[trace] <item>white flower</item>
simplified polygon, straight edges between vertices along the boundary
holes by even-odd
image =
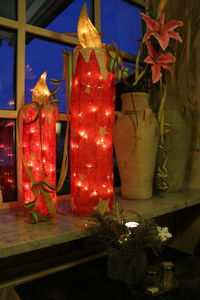
[[[168,227],[164,227],[162,228],[159,226],[157,226],[158,234],[158,236],[162,242],[164,242],[168,240],[166,239],[172,238],[172,234],[168,231]]]

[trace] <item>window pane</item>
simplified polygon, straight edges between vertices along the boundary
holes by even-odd
[[[17,13],[16,15],[17,9],[16,4],[16,0],[7,0],[5,1],[1,0],[0,3],[0,17],[8,18],[11,19],[16,20],[16,19]]]
[[[62,0],[53,1],[45,0],[27,0],[27,11],[26,13],[27,23],[59,32],[77,32],[77,24],[79,15],[82,7],[85,2],[88,8],[88,12],[90,15],[90,0],[68,0],[70,1]]]
[[[4,202],[16,201],[17,199],[16,188],[16,180],[15,149],[15,120],[0,119],[0,192],[2,193],[3,201]]]
[[[55,43],[35,38],[33,36],[27,35],[26,55],[25,76],[25,102],[30,104],[32,97],[32,91],[37,81],[44,71],[47,71],[47,82],[50,92],[57,86],[50,84],[50,79],[55,78],[61,81],[63,69],[63,56],[61,52],[65,49],[72,51],[72,48]],[[66,93],[65,82],[63,82],[59,90],[56,94],[56,97],[59,101],[59,111],[63,113],[66,112]],[[37,52],[40,55],[36,55]]]
[[[139,40],[141,40],[142,34],[142,23],[140,15],[141,10],[123,0],[101,0],[101,29],[102,33],[107,35],[108,37],[113,39],[117,44],[121,50],[135,55],[137,54],[139,47]],[[102,38],[103,41],[107,43],[111,43],[108,38]]]
[[[0,29],[0,55],[1,61],[0,66],[1,64],[0,81],[0,109],[7,109],[11,110],[15,109],[15,62],[16,40],[16,33],[12,31],[4,30]]]
[[[60,174],[62,161],[63,155],[64,146],[66,129],[66,122],[57,122],[56,130],[57,136],[57,148],[56,161],[57,179],[57,184],[59,179]],[[69,177],[70,169],[70,165],[68,168],[68,173],[66,179],[62,188],[58,194],[60,195],[63,194],[69,194],[70,192],[70,175]],[[68,146],[68,155],[69,153],[69,144]]]

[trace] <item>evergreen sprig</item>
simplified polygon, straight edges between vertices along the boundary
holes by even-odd
[[[123,254],[128,256],[134,254],[138,249],[151,248],[156,253],[162,250],[163,243],[159,237],[158,232],[157,226],[156,222],[152,219],[146,219],[139,217],[138,221],[139,225],[133,228],[129,228],[125,225],[128,221],[123,209],[117,207],[108,215],[104,215],[97,211],[92,215],[99,226],[99,235],[106,244],[108,248],[118,248]]]

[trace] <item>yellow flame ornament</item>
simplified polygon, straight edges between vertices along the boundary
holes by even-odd
[[[77,30],[78,32],[78,37],[80,45],[84,48],[102,48],[102,45],[100,36],[97,30],[92,23],[88,16],[87,10],[87,6],[85,3],[83,6],[79,17]]]
[[[39,79],[36,84],[33,90],[32,95],[32,101],[35,102],[36,102],[41,105],[42,104],[47,104],[50,96],[50,92],[49,90],[46,82],[47,72],[44,72]]]

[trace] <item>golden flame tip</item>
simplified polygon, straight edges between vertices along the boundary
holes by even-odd
[[[50,95],[50,91],[49,90],[46,82],[47,72],[44,72],[40,77],[37,82],[33,89],[32,96],[32,101],[37,103],[42,104],[48,103],[48,99]]]
[[[102,48],[101,39],[97,30],[89,18],[87,10],[87,6],[85,2],[82,7],[78,22],[78,27],[77,29],[78,33],[78,37],[80,44],[83,48]]]
[[[45,79],[46,79],[47,75],[47,74],[46,70],[45,73],[44,71],[40,78]]]

